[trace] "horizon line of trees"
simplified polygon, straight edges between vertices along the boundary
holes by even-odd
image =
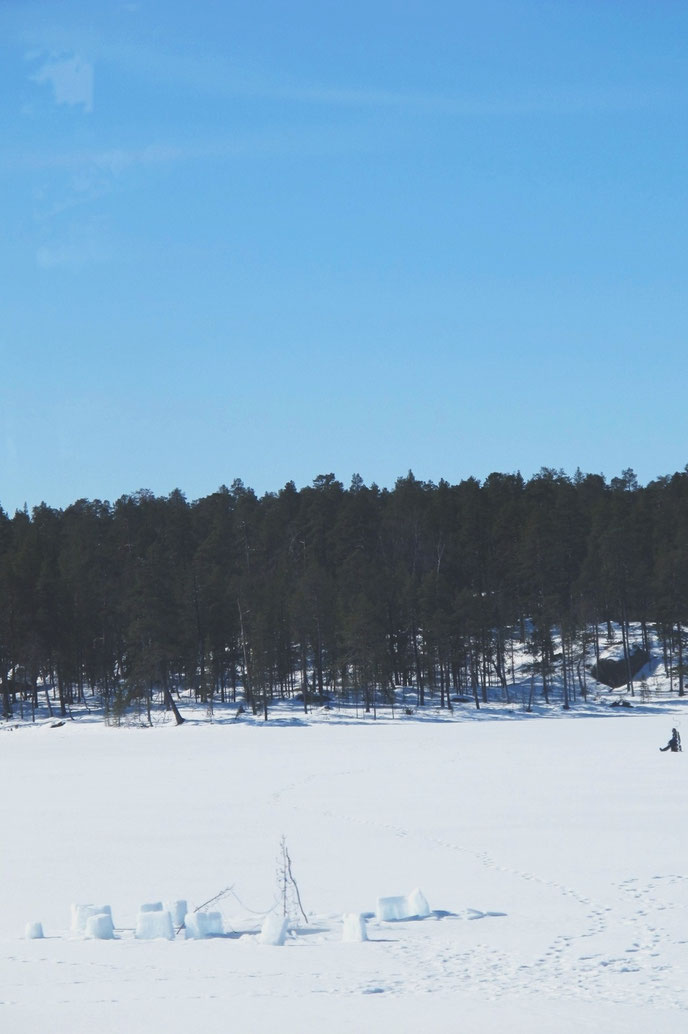
[[[525,644],[532,658],[532,688],[548,701],[555,672],[567,707],[587,690],[586,669],[600,655],[599,626],[620,627],[626,661],[631,657],[630,624],[639,623],[646,648],[649,626],[656,630],[683,695],[684,630],[688,608],[688,468],[640,487],[631,468],[614,478],[544,468],[528,481],[518,474],[493,473],[484,480],[422,482],[410,472],[390,489],[368,486],[355,474],[348,489],[330,473],[298,491],[293,482],[260,498],[240,480],[190,504],[179,489],[162,498],[144,490],[111,502],[79,500],[62,510],[43,505],[9,516],[0,509],[0,687],[3,718],[26,706],[34,713],[40,694],[64,716],[71,704],[92,702],[113,716],[135,703],[149,714],[156,693],[177,716],[175,698],[179,688],[190,689],[208,706],[229,699],[266,716],[272,700],[302,694],[304,708],[335,693],[359,700],[366,709],[394,701],[397,687],[414,687],[419,707],[430,697],[449,709],[456,697],[471,697],[479,708],[495,691],[509,700],[515,642]]]

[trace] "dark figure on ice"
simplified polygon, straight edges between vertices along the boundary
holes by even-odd
[[[673,752],[678,752],[682,750],[680,735],[674,727],[672,730],[672,735],[667,745],[659,750],[664,752],[669,750]]]

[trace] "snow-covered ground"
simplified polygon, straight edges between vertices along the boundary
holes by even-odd
[[[347,720],[323,713],[301,724],[279,721],[111,729],[95,723],[0,727],[0,1030],[11,1032],[184,1032],[358,1032],[382,1028],[398,1031],[619,1032],[680,1029],[688,1014],[688,754],[659,753],[674,725],[681,727],[681,700],[670,705],[598,710],[597,717],[572,713],[558,720],[505,711],[502,718],[466,711],[466,720]],[[226,935],[208,940],[135,940],[137,908],[145,902],[186,898],[194,908],[228,887],[232,889],[211,908],[223,913]],[[256,932],[277,898],[276,871],[281,835],[285,835],[307,917],[282,948],[260,944]],[[392,922],[368,918],[368,942],[342,942],[342,913],[374,913],[378,896],[407,894],[420,887],[433,911],[429,918]],[[70,933],[70,904],[111,904],[117,939],[87,940]],[[28,922],[42,922],[46,938],[28,941],[23,933]]]

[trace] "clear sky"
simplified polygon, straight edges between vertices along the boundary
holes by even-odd
[[[483,478],[493,471],[535,473],[543,466],[615,475],[632,466],[642,484],[688,463],[686,373],[688,282],[688,6],[685,0],[346,0],[197,0],[50,0],[0,0],[0,415],[0,504],[9,512],[44,501],[60,508],[81,497],[112,500],[143,487],[163,495],[178,487],[194,500],[239,477],[261,494],[332,471],[347,485],[353,473],[386,486],[411,469],[422,480]]]

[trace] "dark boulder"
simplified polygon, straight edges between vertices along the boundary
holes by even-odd
[[[592,677],[601,683],[613,689],[619,688],[627,684],[627,664],[625,658],[603,658],[590,669]],[[629,654],[628,665],[632,679],[650,660],[649,652],[637,647]]]

